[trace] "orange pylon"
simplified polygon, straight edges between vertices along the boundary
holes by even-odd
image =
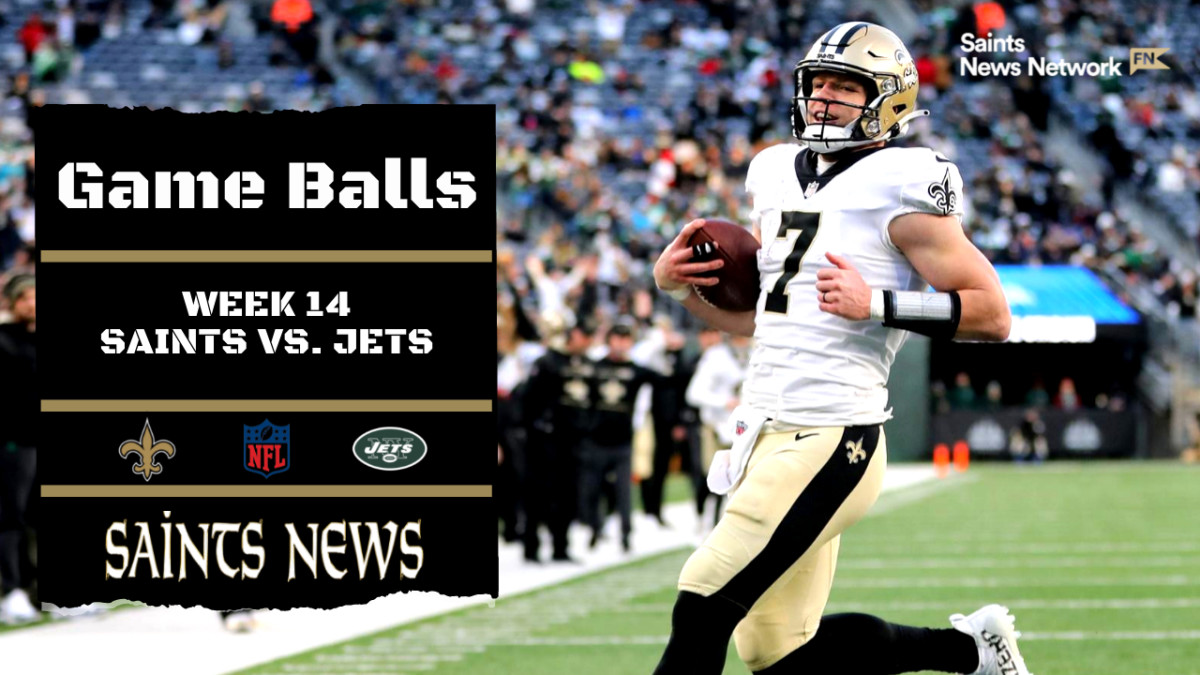
[[[933,460],[934,466],[936,473],[939,478],[944,478],[948,474],[950,459],[950,451],[948,446],[944,443],[939,443],[934,447]]]
[[[953,445],[953,463],[954,467],[957,472],[964,472],[969,468],[970,460],[970,452],[968,444],[964,440],[960,440]]]

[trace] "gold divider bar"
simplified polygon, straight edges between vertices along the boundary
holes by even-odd
[[[357,497],[378,498],[409,498],[418,497],[441,498],[491,498],[493,486],[487,485],[272,485],[268,486],[214,485],[42,485],[40,495],[44,498],[311,498],[353,498]]]
[[[493,410],[491,400],[231,400],[200,399],[196,400],[72,400],[41,400],[41,412],[291,412],[489,412]]]
[[[347,263],[354,262],[377,263],[459,263],[493,263],[493,252],[489,250],[46,250],[41,252],[41,262],[46,263]]]

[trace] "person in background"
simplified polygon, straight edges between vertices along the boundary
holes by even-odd
[[[952,409],[957,410],[970,410],[974,408],[976,404],[976,394],[971,382],[969,374],[965,372],[959,372],[955,378],[955,384],[948,394],[948,399]]]
[[[587,392],[590,404],[587,426],[581,436],[579,505],[582,522],[592,528],[592,546],[599,540],[603,523],[600,505],[600,489],[610,473],[615,474],[616,505],[621,521],[621,547],[624,552],[630,552],[630,536],[632,531],[631,472],[634,404],[642,385],[654,385],[659,378],[653,371],[633,363],[629,355],[634,343],[632,331],[626,324],[618,324],[610,328],[606,336],[608,354],[592,364],[592,374],[587,379]]]
[[[719,520],[723,496],[709,492],[706,479],[709,467],[717,450],[729,447],[734,439],[734,430],[730,428],[729,419],[733,411],[740,403],[740,388],[746,376],[746,366],[749,355],[749,339],[743,336],[734,336],[729,343],[724,340],[721,333],[714,326],[705,326],[700,333],[700,340],[703,351],[694,376],[687,389],[687,401],[699,409],[702,423],[699,474],[695,487],[698,531],[704,531],[703,521],[704,509],[709,493],[715,497],[713,525]]]
[[[0,408],[4,419],[0,427],[0,623],[15,624],[37,620],[39,613],[31,601],[30,592],[35,580],[34,563],[29,536],[36,528],[29,512],[37,474],[36,438],[39,401],[36,389],[36,283],[33,275],[15,275],[4,285],[3,293],[14,322],[0,325]]]
[[[1034,377],[1033,383],[1025,398],[1025,405],[1035,408],[1044,408],[1049,406],[1050,402],[1050,397],[1045,388],[1044,382],[1041,376],[1038,375]]]
[[[1072,378],[1064,378],[1060,383],[1058,392],[1054,400],[1054,406],[1065,411],[1074,411],[1079,409],[1081,405],[1079,397]]]
[[[994,412],[1000,410],[1004,407],[1003,401],[1002,388],[999,382],[995,380],[990,380],[987,385],[985,391],[984,407],[986,411]]]
[[[951,408],[948,398],[945,382],[941,380],[935,380],[931,383],[930,404],[930,408],[933,414],[938,415],[944,414],[949,412]]]
[[[640,483],[644,511],[665,527],[669,526],[662,515],[664,486],[671,458],[682,450],[688,455],[688,416],[690,412],[684,395],[696,365],[685,356],[686,337],[676,330],[669,317],[659,316],[650,338],[639,343],[635,348],[646,347],[646,357],[641,360],[635,352],[633,360],[656,371],[660,377],[651,391],[651,410],[654,436],[652,470]]]
[[[526,562],[539,563],[539,525],[545,524],[552,535],[552,561],[570,562],[567,531],[577,509],[578,459],[582,435],[586,432],[590,413],[589,381],[596,369],[585,354],[591,343],[595,328],[590,321],[575,322],[572,326],[561,314],[543,315],[543,331],[549,350],[532,365],[521,407],[527,429],[525,479],[522,491],[526,516],[523,532]]]
[[[1040,463],[1046,460],[1049,455],[1048,442],[1045,435],[1046,427],[1037,409],[1029,408],[1025,412],[1020,425],[1012,431],[1010,438],[1010,452],[1016,462],[1032,461]]]

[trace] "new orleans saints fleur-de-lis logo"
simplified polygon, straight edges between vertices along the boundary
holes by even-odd
[[[176,449],[173,443],[167,440],[156,440],[147,417],[140,440],[128,440],[122,443],[118,452],[123,459],[132,454],[138,455],[139,460],[132,468],[133,472],[142,475],[147,482],[152,476],[162,472],[164,467],[155,461],[155,456],[160,453],[165,454],[167,458],[172,458],[176,454]]]
[[[605,402],[610,405],[614,405],[621,401],[626,393],[626,387],[619,381],[614,379],[606,382],[600,388],[600,392],[603,397]]]
[[[863,447],[863,439],[859,439],[857,442],[853,441],[847,441],[845,446],[848,451],[847,455],[848,459],[851,464],[857,464],[860,460],[865,459],[867,454]]]
[[[942,211],[943,215],[948,215],[956,210],[958,197],[955,191],[951,188],[950,181],[950,172],[948,168],[943,179],[940,183],[934,183],[929,186],[928,191],[929,196],[935,200],[935,205]]]
[[[587,402],[589,392],[587,384],[582,379],[575,379],[567,382],[563,387],[564,391],[573,401],[580,402]]]

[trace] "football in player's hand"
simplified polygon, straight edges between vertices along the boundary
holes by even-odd
[[[704,226],[692,233],[688,241],[694,252],[693,261],[711,260],[719,257],[724,260],[724,266],[698,276],[715,276],[720,281],[716,285],[708,286],[693,285],[694,290],[703,301],[720,309],[732,311],[750,311],[755,309],[760,289],[756,255],[760,245],[750,231],[735,223],[717,219],[705,219]]]

